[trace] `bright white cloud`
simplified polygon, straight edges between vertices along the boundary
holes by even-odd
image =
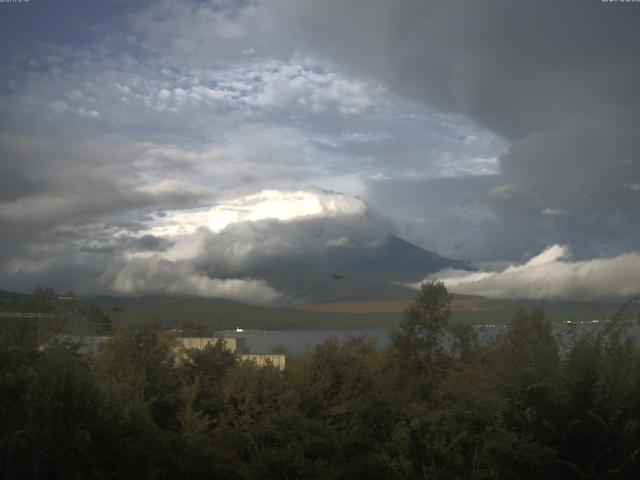
[[[257,304],[270,304],[279,299],[281,295],[263,280],[255,279],[226,279],[212,278],[202,273],[190,271],[187,265],[165,261],[152,261],[137,259],[128,262],[116,272],[112,281],[112,288],[116,293],[131,295],[157,293],[187,295],[214,298],[221,298]]]
[[[185,211],[176,211],[160,216],[155,216],[144,233],[159,236],[171,236],[191,234],[204,227],[215,233],[220,232],[233,223],[252,222],[269,219],[283,221],[303,218],[326,217],[341,215],[363,214],[368,209],[362,200],[351,198],[341,194],[319,190],[298,190],[294,191],[264,190],[257,193],[229,200],[211,207]]]
[[[523,264],[510,266],[500,271],[488,271],[472,272],[457,270],[444,270],[430,277],[443,281],[451,293],[479,295],[491,298],[499,298],[583,300],[630,297],[640,292],[640,253],[634,252],[610,258],[604,258],[581,261],[571,261],[568,247],[559,245],[553,245]],[[420,282],[409,286],[419,288]]]

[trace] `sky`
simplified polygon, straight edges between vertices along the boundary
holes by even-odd
[[[593,0],[538,1],[490,0],[218,0],[126,1],[32,0],[21,3],[0,3],[0,289],[30,291],[37,283],[87,293],[201,295],[270,304],[282,296],[263,279],[234,275],[249,265],[319,248],[354,248],[374,244],[390,232],[438,254],[471,261],[478,272],[442,272],[453,291],[499,297],[585,299],[599,296],[624,297],[640,290],[640,54],[640,3]]]

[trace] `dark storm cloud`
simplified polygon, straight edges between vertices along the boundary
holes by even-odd
[[[640,146],[636,132],[640,113],[640,28],[640,5],[594,1],[550,1],[522,2],[506,0],[465,1],[381,0],[376,2],[331,0],[323,2],[283,0],[265,0],[290,35],[308,48],[359,74],[379,79],[398,93],[441,109],[466,115],[511,142],[510,150],[500,158],[502,177],[493,197],[498,212],[517,208],[535,217],[541,226],[553,215],[557,233],[594,232],[606,219],[608,231],[597,232],[599,246],[619,242],[619,250],[629,247],[627,225],[637,224],[640,195]]]
[[[529,204],[538,205],[539,209],[548,208],[565,209],[570,212],[598,209],[635,208],[638,198],[638,184],[640,180],[640,138],[637,133],[640,122],[640,108],[616,108],[608,107],[576,117],[568,117],[561,127],[533,132],[515,143],[502,158],[502,173],[518,187],[520,194],[529,196]]]
[[[306,259],[314,259],[322,256],[329,250],[336,248],[366,248],[383,241],[392,230],[390,222],[375,212],[368,212],[307,219],[301,218],[290,221],[264,220],[256,222],[243,222],[231,225],[217,235],[208,235],[204,242],[204,249],[193,258],[200,269],[209,270],[211,274],[232,275],[266,268],[282,268],[283,264],[302,265]]]
[[[216,234],[203,227],[190,234],[174,237],[172,249],[148,255],[121,255],[112,259],[107,266],[103,278],[115,292],[126,294],[163,293],[187,293],[204,296],[217,296],[256,303],[272,303],[284,300],[294,300],[287,293],[277,291],[259,277],[267,270],[274,276],[302,271],[324,257],[329,251],[344,250],[357,252],[381,244],[389,233],[391,225],[372,210],[353,214],[339,214],[326,217],[302,217],[284,221],[270,219],[234,223]]]
[[[96,253],[115,253],[115,254],[127,252],[161,252],[165,251],[172,246],[172,242],[168,239],[155,236],[150,234],[146,234],[141,237],[119,237],[112,243],[104,245],[82,247],[81,251]]]
[[[566,231],[558,231],[556,218],[545,218],[541,222],[538,214],[496,205],[492,198],[492,190],[501,184],[501,176],[492,175],[416,180],[399,179],[393,180],[372,180],[367,182],[365,199],[375,205],[383,205],[391,218],[403,218],[403,222],[398,222],[397,231],[400,236],[424,248],[446,256],[468,260],[476,263],[496,260],[521,261],[536,254],[551,244],[563,241]]]
[[[185,201],[192,201],[197,196],[188,191],[166,190],[155,191],[142,188],[137,184],[131,168],[115,162],[105,165],[72,161],[52,162],[31,160],[31,168],[23,169],[20,164],[20,157],[11,156],[11,151],[1,152],[9,165],[13,164],[19,167],[10,167],[2,172],[8,176],[8,181],[18,187],[6,190],[4,202],[0,202],[0,218],[3,228],[0,243],[9,243],[30,241],[58,226],[99,222],[112,216],[146,208],[162,206],[169,207],[179,205]],[[71,156],[79,145],[72,141],[68,146],[68,152]],[[33,150],[25,147],[21,152],[27,156]],[[51,139],[51,149],[55,150],[56,139]],[[107,148],[96,141],[95,148]]]
[[[536,1],[485,0],[472,2],[457,0],[377,0],[326,1],[264,0],[285,27],[308,46],[353,69],[382,78],[404,95],[427,101],[444,109],[471,115],[481,123],[512,139],[520,137],[530,132],[559,125],[570,115],[583,114],[602,104],[629,106],[630,101],[638,106],[637,82],[640,75],[637,53],[640,42],[637,26],[640,10],[634,5],[610,5],[597,1]]]

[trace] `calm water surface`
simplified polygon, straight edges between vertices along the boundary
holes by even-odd
[[[219,336],[243,338],[246,345],[252,353],[271,353],[275,350],[284,349],[288,354],[295,355],[302,354],[332,337],[342,341],[349,337],[364,337],[376,339],[376,345],[380,348],[386,347],[390,341],[389,334],[390,330],[384,329],[354,329],[352,330],[252,330],[241,332],[230,330],[218,332]],[[554,331],[558,336],[568,339],[572,328],[577,336],[602,328],[606,324],[600,323],[581,323],[572,325],[560,324],[554,325]],[[506,328],[505,325],[475,326],[480,340],[489,340],[504,332]],[[640,338],[640,328],[636,323],[629,329],[629,333],[636,338]]]

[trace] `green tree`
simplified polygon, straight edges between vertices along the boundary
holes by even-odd
[[[25,401],[27,411],[28,429],[32,434],[38,450],[42,478],[88,478],[90,473],[105,468],[95,450],[96,436],[101,435],[101,404],[99,394],[93,383],[89,369],[83,359],[72,353],[61,349],[51,349],[44,352],[37,365]]]
[[[472,354],[477,343],[478,337],[472,325],[465,323],[457,323],[449,327],[449,334],[450,332],[452,342],[451,347],[452,352],[458,356],[462,360],[468,360]]]
[[[391,333],[391,340],[403,364],[413,370],[430,372],[434,357],[442,353],[442,341],[451,313],[450,306],[451,298],[443,282],[427,282],[422,284],[420,293],[416,297],[414,303],[408,306],[404,314],[404,318],[400,325],[399,330]]]
[[[93,326],[95,326],[96,334],[103,335],[111,331],[112,327],[112,323],[110,317],[103,312],[101,308],[96,305],[91,305],[88,310],[88,322]]]
[[[54,290],[50,288],[44,288],[38,285],[33,291],[30,297],[21,297],[18,311],[29,312],[51,313],[56,311],[56,304],[58,296]]]
[[[216,418],[222,411],[221,387],[226,375],[238,363],[238,356],[226,347],[226,342],[220,338],[215,344],[208,344],[204,349],[191,349],[186,351],[186,355],[180,366],[186,384],[196,386],[195,390],[190,390],[193,405],[196,409],[201,410],[212,418]]]
[[[127,329],[120,331],[107,343],[103,352],[97,357],[95,369],[99,383],[105,393],[124,408],[123,412],[136,411],[142,413],[146,404],[147,412],[160,427],[178,430],[179,426],[175,415],[181,406],[180,388],[181,382],[179,371],[176,367],[176,346],[173,337],[155,332],[149,326],[136,331]]]

